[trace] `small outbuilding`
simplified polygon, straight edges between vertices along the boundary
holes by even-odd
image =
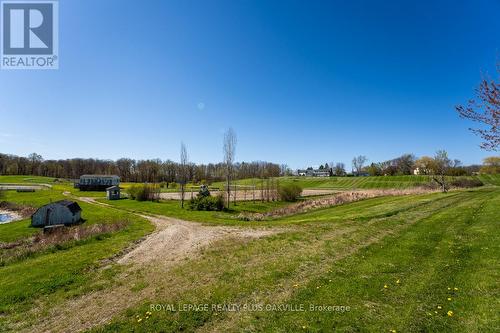
[[[41,207],[31,216],[31,225],[34,227],[44,227],[54,225],[72,225],[80,223],[82,221],[81,216],[81,209],[77,202],[66,200],[62,200],[60,201],[54,202]]]
[[[106,188],[107,198],[109,200],[119,200],[120,198],[120,187],[118,186],[113,186]]]

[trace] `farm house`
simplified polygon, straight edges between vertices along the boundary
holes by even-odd
[[[120,177],[115,175],[82,175],[79,180],[78,184],[74,184],[82,191],[104,191],[108,188],[114,186],[118,186],[120,182]]]
[[[34,227],[42,227],[54,225],[70,225],[77,224],[81,222],[81,209],[77,202],[66,200],[62,200],[52,203],[48,204],[39,208],[31,217],[31,225]]]

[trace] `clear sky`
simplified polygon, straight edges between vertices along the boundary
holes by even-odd
[[[60,69],[52,71],[0,71],[0,152],[22,155],[37,151],[45,158],[91,157],[113,159],[121,157],[179,159],[180,141],[186,142],[190,159],[195,162],[216,162],[222,160],[222,139],[225,128],[233,127],[238,136],[237,161],[265,160],[302,167],[333,161],[349,164],[353,156],[363,154],[371,161],[381,161],[406,153],[431,155],[438,149],[447,149],[451,157],[467,163],[479,163],[483,157],[493,154],[478,149],[479,139],[467,130],[471,124],[458,118],[453,106],[470,99],[483,71],[493,74],[495,62],[500,56],[500,1],[482,1],[200,1],[60,0]]]

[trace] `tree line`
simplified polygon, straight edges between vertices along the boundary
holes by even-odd
[[[29,175],[68,179],[77,179],[84,174],[114,174],[120,176],[122,182],[144,182],[157,183],[162,182],[169,183],[178,182],[181,177],[187,182],[202,182],[208,184],[217,181],[227,180],[227,161],[219,163],[197,164],[189,162],[178,163],[168,159],[164,160],[159,159],[137,160],[129,158],[121,158],[117,160],[88,159],[80,158],[53,160],[45,160],[41,155],[34,153],[24,157],[0,153],[0,175]],[[262,161],[242,162],[232,163],[231,172],[231,179],[278,177],[282,174],[282,166],[274,163]]]
[[[491,174],[500,173],[500,157],[494,156],[485,158],[482,165],[474,165],[464,166],[460,160],[456,159],[450,159],[446,151],[440,150],[433,156],[423,156],[418,158],[413,154],[404,154],[396,158],[381,162],[368,163],[368,158],[363,155],[357,156],[352,159],[351,174],[347,173],[344,163],[337,163],[331,162],[320,165],[319,170],[328,171],[331,176],[363,176],[367,175],[372,176],[386,176],[409,175],[417,174],[420,175],[432,175],[439,174],[443,169],[444,162],[444,173],[448,176],[467,176],[476,173],[480,173]],[[311,166],[306,170],[314,170]]]

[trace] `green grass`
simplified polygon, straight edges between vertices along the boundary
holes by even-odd
[[[44,190],[33,193],[25,192],[18,193],[13,191],[7,191],[1,200],[34,207],[39,207],[52,202],[69,198],[63,196],[58,190],[52,189],[54,190]],[[34,234],[38,229],[29,227],[31,222],[30,218],[23,220],[0,225],[0,242],[11,242]],[[86,224],[103,223],[111,223],[117,220],[116,215],[116,211],[100,208],[96,209],[94,204],[93,206],[83,202],[78,202],[83,211],[82,218],[86,220]],[[125,214],[121,214],[119,217],[124,218]]]
[[[424,176],[405,175],[403,176],[381,176],[359,177],[327,177],[323,178],[319,177],[278,177],[280,184],[296,183],[305,188],[352,189],[390,189],[388,188],[401,189],[410,188],[427,184],[433,182],[430,176]],[[500,185],[500,175],[479,175],[481,176],[459,177],[448,177],[449,181],[459,178],[467,178],[469,179],[478,178],[488,185]],[[245,179],[234,182],[239,185],[255,185],[259,188],[262,184],[260,179]],[[223,182],[217,182],[211,186],[223,188]]]
[[[5,319],[9,317],[18,318],[26,311],[34,306],[36,299],[51,298],[54,303],[62,301],[88,289],[105,273],[97,269],[101,261],[114,255],[136,240],[153,231],[154,227],[144,219],[122,211],[101,207],[80,202],[83,211],[81,216],[86,220],[85,225],[120,222],[124,221],[128,223],[125,228],[113,233],[96,236],[86,240],[78,241],[50,248],[46,251],[33,254],[23,260],[10,263],[0,267],[0,332],[2,329]],[[3,200],[37,207],[52,201],[64,198],[60,193],[53,190],[46,190],[33,193],[18,193],[9,191]],[[0,242],[12,242],[29,236],[41,231],[30,227],[30,219],[26,220],[0,225]]]
[[[240,203],[230,212],[198,212],[181,209],[178,200],[157,203],[128,200],[105,201],[116,208],[109,208],[81,203],[86,224],[113,223],[126,219],[131,222],[126,229],[107,235],[69,244],[0,267],[0,330],[14,330],[16,322],[29,329],[31,323],[40,319],[28,316],[27,312],[40,304],[48,307],[40,313],[50,316],[50,310],[77,296],[96,290],[106,290],[116,284],[129,286],[135,293],[152,287],[151,297],[118,313],[109,324],[93,328],[95,332],[133,331],[138,332],[218,331],[309,332],[388,332],[392,329],[402,332],[496,332],[499,326],[498,282],[500,278],[498,222],[500,218],[500,187],[489,186],[479,189],[396,197],[380,197],[313,211],[284,218],[259,222],[245,222],[234,219],[241,212],[262,212],[286,204],[282,203]],[[154,229],[147,221],[130,213],[132,211],[163,215],[212,224],[276,227],[282,233],[252,241],[230,238],[211,244],[195,257],[181,262],[171,270],[161,271],[161,267],[146,267],[143,274],[128,275],[126,280],[118,280],[123,266],[112,265],[110,269],[102,270],[102,262]],[[145,319],[144,314],[154,304],[211,304],[266,305],[287,304],[293,306],[328,305],[349,306],[349,312],[238,311],[234,312],[153,311],[151,318]],[[68,184],[59,184],[54,189],[30,193],[7,192],[5,200],[37,206],[63,198],[61,191]],[[8,242],[29,236],[38,230],[28,227],[29,220],[0,225],[0,242]],[[326,182],[362,181],[367,176],[356,179],[303,179],[317,187],[327,187]],[[159,274],[152,282],[144,278],[150,270]],[[483,180],[492,186],[499,178],[488,176]],[[391,181],[409,183],[404,177]],[[450,310],[455,314],[451,318],[445,313]],[[139,324],[136,317],[144,318]]]
[[[493,185],[500,186],[500,174],[490,175],[486,174],[483,174],[478,176],[478,178],[484,183],[489,185]]]
[[[147,300],[142,305],[123,311],[112,323],[94,330],[98,332],[133,331],[142,332],[214,331],[315,332],[388,332],[392,329],[402,332],[496,332],[499,323],[498,316],[499,238],[496,231],[499,219],[500,189],[488,188],[479,190],[398,198],[378,198],[301,215],[301,224],[285,233],[248,243],[228,240],[212,246],[199,258],[190,261],[172,271],[162,285],[155,286],[157,296]],[[289,304],[293,306],[328,305],[349,306],[349,312],[287,311],[226,312],[154,311],[150,319],[144,319],[145,312],[151,309],[151,304],[207,304]],[[450,309],[454,314],[451,318],[446,314]],[[138,324],[136,315],[144,320]],[[447,289],[458,287],[458,292]]]
[[[289,203],[281,202],[238,202],[236,206],[232,205],[230,211],[215,212],[217,211],[194,211],[187,209],[188,203],[186,201],[184,210],[181,206],[180,201],[174,200],[170,200],[158,202],[149,202],[147,201],[141,202],[129,199],[123,199],[114,201],[103,200],[99,200],[120,209],[124,209],[134,212],[140,212],[167,216],[192,221],[216,224],[233,224],[248,225],[248,222],[241,221],[237,219],[238,214],[245,212],[255,213],[264,212],[269,210],[287,205]]]
[[[31,184],[35,183],[42,184],[53,184],[54,182],[54,178],[48,177],[36,176],[22,175],[18,175],[10,176],[0,175],[0,183],[22,184]]]
[[[432,181],[431,176],[418,175],[404,175],[402,176],[380,176],[358,177],[281,177],[277,178],[281,184],[297,183],[304,188],[343,189],[387,189],[391,188],[400,189],[410,188],[431,183]],[[54,183],[54,178],[34,176],[0,176],[0,183],[7,183],[26,184],[41,183],[53,185],[55,189],[63,191],[70,191],[76,196],[99,197],[105,197],[105,192],[81,192],[73,187],[72,183],[62,180]],[[478,176],[448,177],[449,181],[460,178],[475,179],[479,179],[487,185],[493,185],[500,186],[500,175],[489,175],[483,174]],[[243,179],[233,182],[238,185],[245,185],[249,186],[254,185],[259,189],[262,185],[261,179]],[[216,188],[224,188],[224,182],[215,182],[210,186]],[[162,192],[176,192],[180,190],[177,188],[162,189]],[[134,184],[128,182],[120,184],[125,190]]]

